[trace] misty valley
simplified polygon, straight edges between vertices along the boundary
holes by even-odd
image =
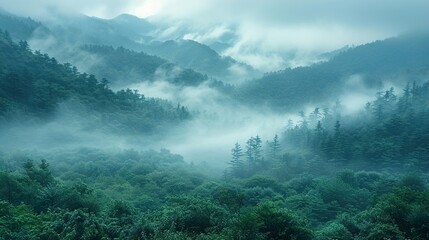
[[[283,39],[276,30],[262,38],[271,40],[261,44],[246,33],[263,29],[244,24],[193,25],[191,18],[169,19],[173,12],[142,18],[127,13],[110,18],[65,11],[53,6],[41,14],[30,16],[9,4],[0,7],[0,240],[77,240],[138,239],[169,240],[204,239],[259,240],[266,239],[315,240],[383,240],[429,239],[429,31],[419,29],[407,29],[388,36],[371,35],[372,39],[317,50],[290,49],[276,43]],[[298,41],[307,47],[309,32],[297,29],[298,35],[304,32],[305,38]]]

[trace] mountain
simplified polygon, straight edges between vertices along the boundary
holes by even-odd
[[[363,87],[372,88],[379,88],[386,81],[400,85],[405,85],[404,79],[411,81],[423,79],[429,75],[429,34],[410,34],[375,42],[352,48],[337,54],[329,61],[306,67],[300,67],[267,74],[263,78],[247,82],[239,87],[235,93],[238,99],[251,104],[266,104],[279,109],[297,109],[308,103],[317,103],[335,100],[342,92],[352,76],[361,76]]]
[[[9,32],[12,39],[17,40],[25,40],[30,39],[35,31],[43,32],[48,33],[48,28],[44,27],[42,23],[36,21],[28,17],[28,18],[19,17],[1,10],[0,11],[0,29]]]
[[[4,123],[12,123],[16,120],[27,122],[45,122],[53,121],[60,113],[61,107],[71,112],[70,117],[80,122],[84,120],[86,126],[92,129],[107,129],[114,132],[123,133],[133,133],[150,132],[161,129],[189,118],[189,114],[184,107],[174,107],[171,103],[161,99],[151,99],[128,89],[114,92],[109,87],[106,80],[99,81],[92,75],[78,72],[77,68],[69,64],[59,64],[57,60],[39,52],[32,52],[26,42],[14,43],[7,32],[1,32],[0,37],[0,120]],[[91,115],[91,120],[86,118]]]
[[[144,81],[148,81],[165,80],[176,85],[196,86],[209,79],[207,76],[189,69],[184,69],[161,58],[149,55],[142,52],[137,52],[120,47],[116,48],[105,46],[91,45],[87,45],[80,48],[85,54],[89,54],[92,58],[99,59],[99,61],[91,65],[88,69],[88,71],[102,78],[107,78],[115,86],[123,86]]]
[[[70,62],[86,72],[96,75],[99,79],[108,78],[114,88],[118,88],[142,81],[154,81],[158,73],[165,73],[162,78],[178,85],[196,85],[205,81],[208,77],[189,69],[182,68],[159,57],[146,54],[140,51],[129,50],[123,47],[110,47],[122,45],[138,50],[142,46],[130,39],[140,39],[145,37],[141,34],[154,28],[151,24],[144,20],[131,15],[124,14],[112,19],[107,20],[78,15],[64,20],[69,20],[66,28],[62,23],[50,24],[50,30],[41,23],[28,18],[24,18],[3,12],[0,15],[0,28],[8,31],[14,40],[29,40],[31,45],[55,56],[60,62]]]
[[[170,40],[163,42],[155,42],[143,46],[143,51],[159,56],[186,68],[191,68],[214,77],[221,79],[227,78],[230,76],[237,77],[235,71],[239,69],[243,72],[247,73],[245,77],[249,77],[258,73],[248,65],[240,63],[229,57],[222,57],[215,51],[206,45],[190,40]]]
[[[122,35],[126,36],[137,42],[144,43],[152,40],[153,37],[151,36],[152,32],[156,30],[157,27],[145,19],[139,18],[133,15],[126,14],[122,14],[112,19],[104,20],[109,23],[109,25],[113,27],[115,32]]]
[[[153,41],[151,34],[155,34],[157,28],[146,20],[130,15],[124,14],[112,19],[103,19],[81,15],[57,16],[58,21],[42,23],[0,12],[1,19],[7,19],[0,23],[0,29],[6,29],[14,36],[20,36],[16,39],[29,41],[31,46],[46,52],[64,62],[69,62],[78,66],[85,71],[103,77],[109,78],[113,82],[118,83],[118,73],[126,73],[121,80],[140,79],[145,79],[154,75],[155,71],[154,66],[169,66],[165,70],[170,71],[178,67],[193,78],[186,82],[201,82],[204,74],[220,80],[233,81],[239,78],[249,78],[260,74],[246,64],[240,63],[229,57],[222,57],[208,46],[189,40],[172,40],[164,42]],[[111,63],[113,59],[112,52],[107,55],[99,51],[103,46],[111,46],[115,48],[127,49],[137,52],[133,55],[130,51],[122,51],[121,55],[127,53],[130,58],[134,60],[138,53],[140,62],[128,63],[121,66]],[[101,48],[93,47],[89,54],[85,45],[100,46]],[[153,56],[147,54],[159,56],[168,61]],[[203,74],[193,73],[192,69]],[[41,34],[39,29],[46,29]],[[185,81],[175,79],[174,82]],[[123,82],[123,86],[130,82]],[[149,54],[139,53],[143,51]],[[107,66],[101,66],[104,62]],[[143,67],[143,63],[149,65]],[[101,57],[108,57],[106,60]],[[88,59],[92,59],[89,64]],[[130,77],[130,73],[135,74]],[[120,55],[118,51],[114,52]]]

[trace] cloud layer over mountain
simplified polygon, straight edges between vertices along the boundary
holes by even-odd
[[[143,17],[151,16],[150,20],[168,27],[158,35],[168,37],[184,37],[206,43],[211,43],[229,34],[227,45],[222,53],[231,56],[240,61],[246,62],[259,69],[265,71],[277,70],[289,66],[293,67],[303,65],[317,61],[318,54],[340,48],[346,45],[360,44],[389,37],[405,31],[427,27],[429,20],[429,15],[426,11],[429,7],[429,0],[392,1],[385,0],[375,1],[368,0],[356,1],[330,0],[321,1],[311,0],[296,1],[284,0],[251,1],[241,0],[230,1],[226,0],[126,0],[122,1],[108,0],[96,0],[92,1],[74,0],[57,1],[53,0],[42,0],[38,1],[20,0],[11,1],[0,0],[1,6],[6,10],[24,15],[44,16],[52,10],[66,12],[74,11],[98,17],[111,18],[121,13],[126,12]]]

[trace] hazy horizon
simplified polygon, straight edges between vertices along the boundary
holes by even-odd
[[[45,0],[36,2],[23,0],[13,1],[0,1],[2,8],[13,13],[50,21],[56,21],[64,15],[78,13],[104,18],[113,18],[123,13],[132,14],[142,18],[146,18],[158,27],[156,34],[160,40],[177,39],[191,39],[208,45],[221,39],[229,45],[220,54],[230,56],[239,61],[249,64],[259,70],[265,72],[281,70],[287,67],[304,66],[320,61],[319,55],[328,52],[347,46],[358,45],[384,39],[408,31],[427,27],[429,22],[425,9],[429,9],[429,2],[422,0],[416,0],[404,2],[376,1],[368,1],[356,3],[337,0],[323,1],[313,1],[309,0],[301,2],[273,0],[261,2],[235,1],[216,1],[212,0],[196,1],[161,0],[93,1],[63,1]]]

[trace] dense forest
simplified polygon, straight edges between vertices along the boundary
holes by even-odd
[[[314,104],[325,101],[335,101],[339,94],[343,93],[352,76],[360,76],[363,80],[362,84],[367,87],[381,87],[385,81],[401,85],[408,81],[425,81],[429,71],[428,59],[429,53],[429,37],[427,33],[404,35],[351,48],[336,54],[328,61],[308,66],[294,68],[266,74],[262,78],[247,82],[239,87],[235,93],[237,99],[241,100],[245,104],[266,104],[276,109],[285,111],[292,110],[298,111],[303,102],[310,102]],[[330,94],[334,91],[338,94]]]
[[[259,73],[247,65],[223,56],[206,45],[194,41],[179,39],[163,41],[155,38],[163,33],[149,21],[125,14],[112,19],[71,15],[63,16],[64,22],[44,23],[28,18],[18,17],[0,10],[0,78],[0,240],[106,240],[110,239],[161,240],[261,240],[266,239],[315,240],[424,240],[429,239],[429,95],[428,34],[410,34],[335,51],[326,62],[266,74],[260,79],[245,80]],[[40,40],[40,36],[56,38],[51,48],[70,47],[73,57],[83,53],[97,60],[87,65],[88,74],[70,63],[64,63],[41,50],[32,49],[30,43],[33,38]],[[366,92],[376,92],[375,96],[356,111],[345,111],[346,106],[338,99],[344,92],[353,94],[353,89],[347,89],[348,80],[357,74]],[[162,82],[175,89],[172,99],[195,100],[197,109],[189,109],[179,101],[156,98],[151,88],[141,92],[121,87],[133,84]],[[237,77],[229,71],[236,65],[247,72],[232,85],[226,83]],[[191,160],[169,149],[190,150],[196,157]],[[281,127],[271,126],[270,118],[281,118]],[[253,128],[253,121],[262,121],[262,128]],[[213,151],[201,153],[207,143]],[[66,133],[56,134],[60,129],[69,129]],[[38,134],[37,129],[45,133],[41,138]],[[215,139],[213,132],[222,136]],[[42,141],[55,144],[38,144]]]
[[[0,32],[0,115],[4,125],[14,119],[18,119],[30,123],[36,121],[48,121],[54,117],[60,104],[66,104],[72,112],[76,108],[75,114],[82,117],[88,114],[93,116],[92,121],[93,127],[107,125],[109,129],[118,132],[124,131],[128,133],[137,132],[152,132],[155,128],[159,130],[167,124],[174,122],[178,123],[190,117],[190,114],[184,106],[174,106],[169,102],[161,99],[147,98],[138,92],[128,89],[114,92],[109,88],[107,79],[97,80],[94,76],[79,72],[76,67],[69,64],[61,64],[54,58],[50,58],[47,54],[43,54],[38,51],[32,52],[24,40],[17,44],[12,41],[7,32]]]
[[[282,135],[264,143],[259,136],[251,137],[242,148],[238,142],[232,149],[230,167],[221,179],[204,175],[204,166],[185,163],[183,158],[166,150],[141,152],[130,150],[119,152],[108,152],[92,149],[80,149],[68,152],[58,152],[45,155],[51,162],[42,158],[36,161],[23,154],[4,154],[0,155],[2,212],[0,231],[5,239],[290,239],[427,239],[429,235],[429,192],[427,188],[428,124],[424,120],[428,110],[429,83],[405,88],[402,96],[396,97],[391,89],[379,94],[377,100],[368,104],[363,110],[371,118],[347,117],[325,109],[324,115],[317,110],[294,126],[287,128]],[[402,122],[393,128],[394,121]]]
[[[30,39],[33,33],[38,30],[45,32],[50,31],[44,27],[41,23],[34,20],[29,17],[28,18],[18,17],[14,15],[0,9],[0,28],[4,31],[8,31],[10,34],[12,39],[17,40],[25,40]]]

